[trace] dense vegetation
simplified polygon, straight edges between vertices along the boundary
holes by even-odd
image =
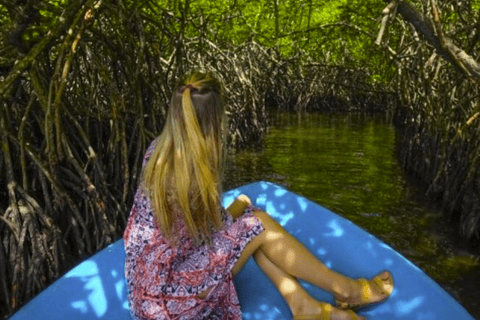
[[[406,171],[422,181],[427,194],[444,208],[448,217],[460,227],[460,232],[465,239],[477,244],[480,239],[480,151],[479,128],[480,102],[479,98],[480,66],[477,62],[479,58],[480,36],[478,3],[451,1],[442,2],[438,7],[433,0],[418,6],[418,19],[423,18],[422,23],[411,20],[417,32],[411,32],[406,24],[397,32],[399,41],[389,55],[392,61],[396,65],[395,88],[399,102],[396,120],[400,148],[398,153]],[[415,7],[405,4],[397,9],[405,18]],[[441,19],[439,13],[443,13]]]
[[[0,316],[10,314],[80,259],[90,255],[121,236],[139,176],[141,159],[148,144],[161,130],[172,88],[185,71],[194,69],[214,71],[224,83],[229,115],[229,145],[237,147],[260,144],[267,127],[267,111],[277,109],[382,111],[395,116],[405,148],[399,151],[406,170],[415,174],[424,181],[430,194],[443,200],[452,217],[459,221],[466,238],[478,240],[480,217],[479,178],[480,144],[478,137],[478,74],[475,68],[480,38],[479,1],[417,1],[412,3],[391,1],[245,0],[194,1],[166,0],[3,0],[0,6],[0,128],[2,150],[0,157],[0,199]],[[464,55],[456,56],[460,47]]]

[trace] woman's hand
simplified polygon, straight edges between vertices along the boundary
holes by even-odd
[[[226,209],[232,216],[235,220],[236,219],[242,215],[244,211],[247,206],[252,204],[252,203],[249,197],[243,194],[240,194]]]

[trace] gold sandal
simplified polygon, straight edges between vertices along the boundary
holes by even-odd
[[[329,320],[331,319],[331,315],[332,307],[330,304],[326,304],[325,308],[323,309],[321,314],[303,315],[298,315],[293,318],[293,320]],[[346,311],[349,315],[351,320],[361,320],[366,318],[357,315],[354,311],[350,310],[346,310]]]
[[[336,299],[336,307],[345,310],[349,309],[351,310],[355,310],[383,302],[389,297],[393,290],[393,280],[392,276],[389,271],[387,277],[381,276],[386,272],[382,272],[373,278],[374,279],[369,280],[362,278],[356,280],[361,284],[362,292],[361,301],[356,302],[343,301]],[[372,301],[371,298],[373,292],[378,292],[383,296],[380,300],[376,301]]]

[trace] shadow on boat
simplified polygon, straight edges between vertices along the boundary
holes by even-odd
[[[130,319],[126,284],[124,273],[125,252],[122,238],[75,267],[34,298],[10,318],[11,320],[24,319],[46,319],[50,320],[87,319]]]
[[[228,204],[237,196],[243,193],[250,197],[254,205],[266,211],[286,229],[312,251],[326,265],[336,271],[354,278],[370,278],[384,270],[392,272],[396,286],[390,298],[383,304],[362,309],[358,313],[370,319],[474,319],[455,300],[421,270],[390,247],[372,235],[346,219],[313,202],[282,187],[268,182],[257,182],[236,189],[225,194],[224,205]],[[253,261],[249,261],[235,279],[244,319],[291,319],[291,314],[285,302],[273,285]],[[305,282],[300,281],[311,295],[319,300],[334,303],[332,295],[327,292]]]

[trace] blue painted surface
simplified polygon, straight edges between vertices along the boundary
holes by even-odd
[[[225,206],[232,202],[235,197],[242,193],[247,194],[257,206],[265,210],[303,243],[330,268],[353,277],[371,277],[386,268],[392,272],[395,282],[395,289],[388,301],[375,307],[367,308],[358,313],[370,319],[434,320],[443,319],[474,319],[463,307],[438,285],[413,264],[391,248],[354,224],[311,201],[274,184],[266,182],[259,182],[243,186],[225,193],[223,201]],[[71,319],[131,319],[129,314],[126,285],[124,277],[124,263],[125,255],[122,238],[70,271],[42,292],[11,317],[10,320],[31,319]],[[251,258],[235,279],[244,319],[248,320],[253,319],[271,320],[291,319],[291,314],[283,299],[270,281],[256,265]],[[318,299],[333,303],[331,295],[322,290],[302,282],[310,293]]]

